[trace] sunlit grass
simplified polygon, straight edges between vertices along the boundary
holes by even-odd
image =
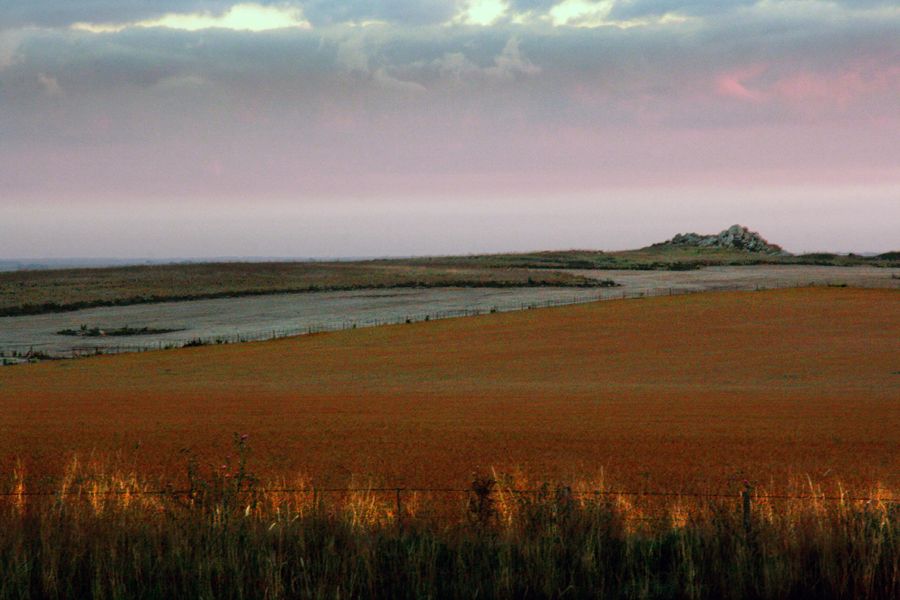
[[[900,512],[889,491],[874,485],[869,499],[835,498],[809,481],[794,481],[794,493],[771,498],[755,489],[751,519],[745,522],[739,498],[666,497],[662,503],[617,493],[587,481],[571,486],[537,485],[521,478],[486,475],[469,490],[455,495],[405,492],[400,513],[391,490],[360,487],[344,493],[325,494],[310,486],[307,478],[259,483],[241,465],[195,475],[189,489],[164,493],[134,473],[93,459],[71,461],[54,490],[45,496],[29,496],[21,471],[11,474],[7,507],[0,507],[0,598],[47,597],[524,597],[588,597],[639,598],[845,597],[894,598],[900,590]]]

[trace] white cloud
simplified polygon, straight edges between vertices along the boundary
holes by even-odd
[[[431,64],[443,75],[450,75],[454,80],[459,81],[471,73],[481,72],[481,69],[473,62],[466,57],[464,53],[460,52],[449,52],[444,54],[441,58],[433,60]]]
[[[452,22],[462,24],[484,26],[488,26],[494,24],[506,14],[509,8],[508,3],[504,0],[470,0],[459,14]]]
[[[510,38],[505,45],[502,51],[494,60],[495,65],[484,70],[488,75],[502,79],[511,79],[518,75],[533,75],[539,73],[541,70],[539,66],[535,65],[522,54],[519,47],[519,40],[516,38]]]
[[[660,11],[643,16],[624,19],[614,17],[614,10],[620,5],[614,0],[565,0],[551,8],[547,14],[551,23],[555,26],[567,26],[584,28],[611,27],[622,29],[658,24],[678,24],[688,21],[687,17],[671,12]]]
[[[72,24],[73,29],[98,33],[117,32],[131,27],[148,28],[159,27],[191,31],[216,28],[255,32],[289,28],[311,28],[310,23],[304,18],[301,8],[285,6],[265,6],[257,4],[247,3],[233,5],[227,12],[217,15],[208,12],[200,13],[168,13],[159,18],[127,23],[91,23],[83,22]]]
[[[24,37],[24,32],[20,30],[4,31],[0,30],[0,70],[11,66],[19,60],[18,47]]]
[[[457,82],[472,78],[487,78],[503,80],[512,80],[518,75],[534,75],[541,72],[541,68],[530,61],[521,51],[518,38],[513,37],[508,40],[500,53],[493,58],[493,65],[482,67],[471,60],[462,52],[450,52],[446,53],[438,59],[431,61],[430,66],[438,71],[442,76],[448,76]]]
[[[599,2],[593,2],[586,0],[564,0],[564,1],[552,7],[548,13],[554,26],[567,25],[582,22],[601,21],[607,16],[612,9],[614,4],[613,0],[606,0]]]
[[[344,71],[369,78],[380,88],[399,92],[419,94],[428,90],[418,82],[402,79],[395,74],[397,70],[389,65],[379,64],[382,57],[378,56],[377,43],[371,50],[366,36],[352,35],[337,43],[336,62]]]
[[[373,79],[377,84],[386,89],[406,93],[413,93],[417,94],[427,91],[425,87],[417,82],[401,80],[389,74],[385,68],[381,67],[373,73]]]

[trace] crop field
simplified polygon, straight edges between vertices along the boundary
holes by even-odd
[[[19,460],[31,489],[51,486],[75,453],[84,461],[102,458],[166,481],[182,481],[189,455],[207,466],[230,460],[232,433],[248,434],[254,472],[265,480],[340,486],[351,484],[420,487],[468,485],[473,472],[494,470],[521,482],[589,482],[621,489],[732,492],[745,480],[774,491],[806,476],[818,483],[867,492],[877,485],[900,489],[900,294],[895,290],[807,288],[759,292],[729,292],[629,300],[355,330],[242,345],[205,347],[24,365],[0,370],[0,472],[10,474]]]

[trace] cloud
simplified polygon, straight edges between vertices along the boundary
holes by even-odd
[[[761,101],[764,97],[761,92],[748,88],[748,86],[752,86],[752,81],[766,71],[766,65],[752,65],[747,67],[742,67],[735,71],[731,71],[722,74],[717,78],[716,85],[716,89],[718,93],[724,96],[741,100],[753,102]]]
[[[156,0],[149,2],[142,0],[89,0],[85,2],[74,2],[70,0],[7,0],[4,4],[2,20],[0,18],[0,29],[28,26],[49,27],[67,27],[78,22],[103,23],[124,23],[156,18],[168,13],[180,13],[184,14],[206,12],[219,15],[237,3],[232,0]],[[262,4],[273,3],[262,0]]]
[[[494,60],[494,65],[485,69],[485,73],[491,76],[501,79],[512,79],[519,75],[534,75],[541,72],[541,68],[537,66],[523,56],[520,50],[519,38],[510,38],[505,45],[502,51]]]
[[[661,16],[667,14],[673,14],[697,16],[707,16],[732,11],[738,8],[753,6],[758,4],[760,0],[620,0],[610,4],[609,18],[625,20],[646,17]]]
[[[38,76],[38,80],[47,95],[52,96],[58,96],[62,94],[62,90],[56,78],[40,73]]]
[[[203,15],[212,19],[220,18],[242,2],[232,0],[155,0],[151,2],[144,0],[90,0],[86,2],[74,2],[70,0],[8,0],[4,5],[0,29],[28,26],[51,27],[67,27],[77,23],[104,24],[123,24],[159,20],[168,15]],[[291,0],[255,0],[252,4],[268,8],[272,12],[291,13],[300,12],[316,26],[379,21],[412,25],[427,25],[447,22],[456,15],[462,2],[454,0]]]
[[[255,0],[252,4],[278,19],[286,15],[302,15],[312,27],[325,28],[343,25],[356,26],[377,23],[406,27],[457,24],[493,25],[510,23],[590,27],[628,27],[657,24],[663,18],[685,17],[709,18],[751,11],[773,14],[786,13],[811,14],[838,11],[895,13],[900,10],[892,0],[340,0]],[[123,26],[136,23],[165,22],[196,27],[199,20],[228,22],[227,15],[246,3],[230,0],[92,0],[85,2],[74,2],[70,0],[6,0],[0,19],[0,30],[33,26],[38,27],[63,28],[77,24],[98,29]]]
[[[716,91],[721,95],[730,99],[762,105],[780,106],[791,113],[809,121],[829,116],[834,117],[852,109],[854,105],[867,99],[880,98],[888,99],[890,95],[900,92],[900,66],[885,65],[879,60],[864,60],[854,59],[834,68],[811,67],[804,65],[785,70],[776,64],[751,64],[721,74],[716,81]]]
[[[516,12],[539,11],[546,11],[563,0],[510,0],[509,3],[512,11]]]
[[[403,69],[409,77],[415,77],[425,80],[433,81],[437,86],[442,81],[446,83],[478,84],[486,81],[511,82],[522,77],[539,75],[542,69],[525,56],[520,47],[520,38],[513,36],[505,41],[497,54],[488,54],[488,48],[475,49],[471,47],[444,53],[440,56],[427,62],[417,61],[407,64]]]
[[[346,0],[338,2],[331,0],[309,0],[302,3],[304,14],[316,26],[325,26],[346,23],[363,23],[373,21],[419,26],[445,23],[454,17],[462,4],[461,0]]]
[[[469,0],[462,8],[453,21],[462,24],[484,26],[488,26],[493,24],[502,18],[507,12],[509,8],[509,3],[505,0]]]
[[[310,23],[303,18],[302,10],[296,7],[282,6],[267,6],[254,3],[239,3],[218,14],[207,12],[185,13],[167,13],[155,18],[121,23],[108,23],[78,22],[71,25],[73,29],[97,33],[117,32],[129,28],[164,28],[193,31],[215,28],[257,32],[289,28],[310,28]]]
[[[712,17],[745,9],[753,9],[765,12],[800,12],[810,14],[817,12],[828,11],[838,8],[860,11],[883,8],[897,8],[896,3],[891,0],[739,0],[617,0],[613,2],[605,2],[610,6],[609,15],[611,19],[629,20],[671,14],[706,17]]]
[[[30,88],[15,81],[36,80],[39,73],[54,77],[67,93],[98,94],[121,86],[149,87],[167,78],[196,76],[242,95],[242,86],[260,87],[286,97],[300,89],[304,95],[333,93],[336,88],[352,85],[341,74],[363,74],[347,92],[361,98],[367,82],[385,90],[372,75],[381,69],[381,85],[390,77],[431,89],[466,80],[492,80],[510,82],[527,76],[556,98],[566,90],[575,106],[586,106],[588,96],[592,104],[640,95],[642,107],[659,100],[658,114],[690,111],[674,105],[670,110],[664,100],[714,91],[715,97],[748,100],[771,83],[764,78],[757,82],[740,71],[748,64],[782,64],[787,76],[791,70],[812,73],[842,69],[859,57],[874,56],[889,64],[899,53],[900,14],[894,18],[858,16],[845,10],[842,19],[817,14],[773,16],[766,11],[708,22],[621,29],[611,27],[589,30],[503,25],[482,28],[426,27],[333,27],[325,30],[296,28],[255,33],[216,28],[198,31],[135,28],[102,35],[67,30],[37,29],[0,32],[0,64],[7,76],[0,78],[6,100],[25,99]],[[863,96],[880,92],[866,87]]]
[[[353,36],[338,42],[337,47],[336,60],[339,65],[349,72],[368,72],[370,58],[366,46],[366,39],[361,36]]]
[[[634,13],[619,10],[620,5],[613,0],[564,0],[549,7],[543,20],[548,21],[555,26],[586,28],[613,27],[624,29],[662,24],[682,23],[687,19],[683,16],[666,10]]]
[[[634,5],[616,21],[611,3],[581,3],[588,13],[572,12],[563,25],[553,26],[546,13],[564,3],[508,0],[506,14],[487,27],[450,23],[467,3],[422,3],[418,16],[399,15],[408,2],[379,2],[259,4],[297,7],[311,26],[253,31],[223,28],[132,27],[100,34],[46,25],[0,31],[0,198],[15,190],[80,190],[84,193],[253,194],[256,186],[283,197],[345,189],[386,190],[415,181],[452,191],[457,180],[485,186],[522,185],[522,181],[628,181],[636,177],[681,177],[683,173],[770,172],[808,174],[824,165],[836,172],[897,169],[896,134],[900,129],[895,100],[900,94],[900,12],[879,4],[822,3],[776,2],[732,7],[704,17],[704,3],[687,3],[692,16],[682,23],[667,22],[659,13],[674,3]],[[233,3],[166,3],[124,2],[118,10],[104,2],[86,2],[74,19],[99,23],[150,21],[168,13],[227,15]],[[515,23],[514,14],[536,10],[529,19]],[[201,178],[218,164],[214,180]],[[366,20],[386,21],[379,26],[361,26]]]
[[[21,30],[5,31],[0,30],[0,70],[8,67],[14,64],[19,59],[18,50],[19,45],[26,35],[26,32]]]
[[[374,81],[384,88],[405,93],[422,93],[428,91],[425,87],[417,82],[402,80],[388,73],[387,68],[381,67],[376,70],[373,74]]]

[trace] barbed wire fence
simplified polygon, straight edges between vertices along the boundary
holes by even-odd
[[[757,500],[810,500],[832,502],[880,502],[890,504],[900,503],[900,498],[851,495],[807,494],[774,494],[764,493],[756,494],[745,489],[737,493],[713,492],[602,490],[576,490],[566,485],[559,488],[498,488],[498,492],[522,495],[537,495],[546,494],[556,489],[565,489],[568,495],[580,497],[646,497],[712,499],[732,499],[741,498],[746,494]],[[269,494],[337,494],[364,493],[380,494],[435,493],[462,495],[475,493],[473,488],[447,487],[325,487],[317,488],[255,487],[246,492]],[[0,497],[47,497],[104,495],[167,496],[184,496],[197,493],[197,490],[173,488],[161,489],[116,489],[94,490],[77,489],[32,491],[0,491]]]
[[[632,499],[639,498],[716,501],[718,505],[729,500],[736,501],[736,508],[746,534],[752,534],[755,504],[770,501],[800,501],[818,503],[839,503],[843,505],[880,506],[892,511],[900,502],[900,498],[818,494],[781,494],[755,493],[750,485],[746,484],[739,493],[714,492],[710,493],[662,491],[597,490],[573,490],[570,486],[545,487],[534,489],[498,488],[488,494],[495,500],[502,495],[533,496],[535,501],[547,501],[565,505],[579,498],[593,500],[628,497]],[[311,501],[313,507],[329,508],[324,497],[337,494],[381,495],[384,503],[392,508],[392,517],[399,531],[403,530],[406,520],[411,516],[435,517],[443,514],[444,519],[450,514],[425,508],[417,501],[412,515],[404,511],[405,501],[409,503],[411,494],[449,494],[457,497],[469,511],[484,497],[484,492],[473,488],[434,487],[424,488],[410,487],[284,488],[255,488],[237,491],[235,497],[257,498],[261,495],[299,495]],[[0,500],[12,500],[21,509],[28,498],[54,499],[60,503],[64,497],[74,496],[94,502],[99,498],[114,496],[148,496],[195,501],[204,499],[204,490],[167,488],[163,489],[130,489],[94,490],[72,489],[52,491],[24,491],[0,492]],[[669,504],[647,512],[647,505],[637,514],[627,514],[627,520],[644,523],[658,523],[672,517]]]
[[[90,356],[145,352],[190,347],[255,342],[352,329],[416,323],[497,313],[586,304],[597,302],[730,291],[759,291],[790,288],[821,287],[846,287],[846,284],[837,284],[830,281],[811,281],[807,282],[785,281],[770,282],[763,284],[716,285],[703,288],[679,287],[661,287],[638,290],[618,290],[614,287],[604,287],[598,293],[537,301],[500,304],[484,307],[474,307],[403,314],[385,318],[353,319],[306,325],[293,328],[276,328],[251,332],[205,336],[196,336],[178,340],[160,340],[152,343],[138,344],[83,344],[64,350],[44,350],[28,344],[6,345],[0,349],[0,363],[7,359],[8,363],[32,360],[78,358]]]

